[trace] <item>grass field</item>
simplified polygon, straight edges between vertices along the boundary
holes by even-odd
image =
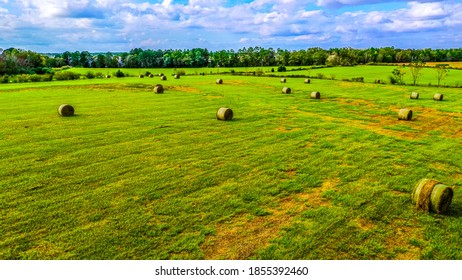
[[[316,78],[323,74],[324,79],[342,80],[363,77],[365,83],[373,83],[379,80],[383,83],[390,84],[390,77],[394,69],[398,68],[398,66],[365,66],[343,67],[335,67],[315,68],[311,69],[307,66],[305,67],[287,67],[288,72],[277,72],[277,67],[259,67],[237,68],[185,68],[173,69],[169,68],[165,69],[121,69],[123,72],[132,76],[138,76],[147,72],[158,74],[162,73],[170,78],[177,71],[183,71],[188,75],[198,75],[202,73],[208,75],[212,74],[216,75],[221,73],[234,71],[251,73],[260,71],[264,75],[290,76],[299,75],[308,76]],[[427,67],[422,70],[417,82],[417,86],[431,86],[435,87],[438,83],[436,75],[437,71],[431,67]],[[462,87],[462,69],[449,69],[447,75],[441,82],[441,86]],[[112,75],[118,70],[116,69],[105,69],[97,68],[93,69],[79,68],[75,68],[69,71],[85,74],[89,71]],[[408,85],[413,85],[413,78],[409,69],[405,67],[404,83]],[[459,68],[460,63],[450,63],[451,67]],[[428,66],[433,66],[438,63],[428,63]],[[296,70],[302,68],[308,70]]]
[[[460,89],[449,88],[439,89],[444,95],[442,103],[431,100],[436,88],[385,85],[313,79],[311,84],[304,84],[302,78],[290,78],[282,85],[279,78],[210,75],[206,76],[186,76],[161,82],[156,78],[117,78],[59,82],[0,85],[0,187],[0,259],[462,259],[462,160],[462,95]],[[422,178],[434,178],[454,188],[454,199],[446,215],[417,212],[409,197],[413,187]],[[216,121],[215,114],[219,107],[233,108],[233,121]],[[76,116],[65,118],[59,117],[56,110],[62,103],[73,104]],[[397,121],[397,111],[404,107],[414,110],[413,121]],[[153,94],[152,89],[159,82],[166,88],[165,94]],[[322,94],[319,100],[308,98],[314,89]],[[408,99],[412,90],[421,93],[418,100]],[[281,94],[282,86],[292,87],[292,94]],[[214,84],[217,77],[223,78],[224,85]]]

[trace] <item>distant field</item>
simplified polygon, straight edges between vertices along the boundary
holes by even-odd
[[[316,78],[321,74],[324,75],[324,79],[331,79],[340,80],[362,77],[366,83],[373,83],[378,80],[384,83],[390,84],[390,77],[393,71],[397,66],[369,66],[339,67],[316,68],[312,69],[308,66],[304,67],[287,67],[287,72],[277,72],[277,67],[258,67],[236,68],[183,68],[173,69],[169,68],[163,69],[120,69],[123,72],[133,76],[138,76],[147,72],[157,75],[161,73],[170,77],[177,71],[183,71],[188,75],[212,74],[215,75],[226,72],[240,72],[251,73],[260,71],[264,75],[290,76],[297,75],[309,76]],[[424,68],[418,81],[418,85],[429,86],[437,86],[436,70],[432,68]],[[440,85],[462,87],[462,70],[454,69],[450,69],[446,78],[441,83]],[[84,74],[90,71],[113,75],[118,69],[93,69],[75,68],[70,71]],[[405,68],[406,74],[404,77],[404,82],[409,85],[413,82],[412,76],[408,68]],[[300,68],[308,70],[295,70]],[[158,77],[153,78],[158,80]],[[274,72],[271,71],[273,68]]]
[[[290,78],[282,85],[279,78],[223,75],[189,76],[161,81],[157,78],[118,78],[39,83],[0,84],[0,234],[0,259],[458,259],[462,259],[462,160],[462,92],[456,88],[412,87],[340,81],[344,77],[364,76],[368,82],[386,77],[394,67],[341,67],[300,72],[315,75],[319,71],[334,71],[336,80],[312,79],[310,84],[303,84],[303,78]],[[454,188],[455,196],[447,215],[417,212],[409,196],[413,187],[422,178],[434,178]],[[56,110],[63,103],[73,104],[77,116],[66,118],[58,117]],[[233,121],[216,121],[215,114],[219,107],[233,108]],[[415,113],[412,121],[397,121],[397,113],[400,108],[411,108]],[[166,88],[165,94],[153,94],[152,89],[159,82]],[[147,69],[153,73],[173,74],[172,69]],[[432,101],[435,91],[445,94],[442,102]],[[309,99],[312,90],[321,92],[320,100]],[[420,92],[420,100],[408,99],[412,91]],[[459,81],[455,71],[451,71],[447,81]],[[294,94],[281,94],[282,86],[289,86]],[[431,69],[427,69],[422,79],[431,79]],[[214,84],[218,76],[224,79],[224,85]],[[196,69],[200,71],[217,72],[217,69]],[[146,70],[131,70],[136,75]]]

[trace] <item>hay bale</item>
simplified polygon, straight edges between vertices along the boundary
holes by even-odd
[[[157,84],[154,88],[154,92],[157,94],[162,94],[164,91],[163,86],[159,84]]]
[[[139,78],[144,78],[144,75],[139,75]]]
[[[442,101],[443,99],[443,94],[437,93],[435,95],[434,93],[433,99],[436,101]]]
[[[106,75],[106,78],[111,78],[111,75]]]
[[[419,97],[419,93],[415,92],[412,92],[410,96],[410,99],[418,99]]]
[[[167,78],[166,76],[161,76],[160,79],[164,81],[168,79]]]
[[[216,116],[218,120],[225,120],[223,121],[231,120],[233,117],[233,111],[229,108],[225,108],[221,107],[217,112]]]
[[[453,189],[442,184],[438,184],[436,185],[435,185],[431,194],[430,201],[430,209],[433,211],[437,213],[442,213],[447,212],[452,201],[453,193]]]
[[[282,93],[286,94],[290,94],[291,93],[291,89],[289,87],[285,87],[282,89]]]
[[[312,92],[310,97],[312,98],[310,99],[320,99],[320,93],[316,91]]]
[[[310,79],[306,79],[305,78],[304,83],[309,84],[310,83]]]
[[[406,120],[408,121],[412,119],[412,110],[408,109],[400,109],[399,113],[398,114],[398,120]]]
[[[66,117],[73,116],[75,111],[73,107],[73,106],[67,104],[63,104],[59,106],[58,110],[58,114],[61,116]]]
[[[149,78],[153,78],[155,76],[153,74],[149,74]]]
[[[175,74],[174,77],[174,79],[180,79],[180,75],[179,74]]]
[[[164,74],[162,73],[160,73],[159,76],[160,77],[164,76]]]
[[[443,213],[447,211],[452,200],[453,194],[452,188],[446,186],[440,183],[439,181],[430,179],[421,179],[416,185],[413,190],[412,195],[412,199],[416,206],[417,210],[427,211],[433,211],[437,213]]]
[[[222,84],[223,82],[223,80],[221,79],[217,79],[216,82],[216,84]]]
[[[286,83],[286,78],[281,78],[280,82],[281,80],[281,83]]]

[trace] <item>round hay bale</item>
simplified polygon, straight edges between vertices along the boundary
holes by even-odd
[[[174,75],[174,79],[180,79],[180,75],[179,74],[175,74],[177,75]]]
[[[281,78],[280,82],[281,80],[281,83],[286,83],[286,78]]]
[[[416,185],[413,190],[412,199],[416,206],[417,210],[429,211],[433,211],[437,213],[443,213],[447,211],[452,200],[453,192],[452,188],[446,186],[440,183],[439,181],[430,179],[421,179]]]
[[[290,94],[291,93],[291,89],[289,87],[285,87],[282,89],[282,93],[286,94]]]
[[[408,109],[400,109],[399,113],[398,114],[398,120],[406,120],[408,121],[412,119],[412,110]]]
[[[320,99],[320,93],[316,91],[312,92],[310,97],[312,98],[310,99]]]
[[[163,86],[159,84],[157,84],[154,88],[154,92],[157,94],[162,94],[164,91]]]
[[[225,120],[223,121],[231,120],[233,117],[233,111],[229,108],[225,108],[221,107],[217,112],[216,116],[218,120]]]
[[[160,73],[159,76],[160,77],[164,76],[164,74],[162,73]]]
[[[418,210],[429,211],[430,209],[430,200],[431,194],[435,185],[439,183],[437,180],[425,179],[421,179],[414,188],[413,191],[412,195],[412,199],[415,204],[415,205]]]
[[[149,78],[153,78],[155,76],[153,74],[149,74]]]
[[[438,184],[436,185],[435,185],[431,194],[430,201],[430,209],[435,212],[438,213],[442,213],[446,212],[449,208],[449,206],[452,201],[453,193],[453,189],[442,184]]]
[[[106,78],[111,78],[111,75],[106,75]]]
[[[412,92],[410,96],[410,99],[418,99],[419,97],[419,93],[415,92]]]
[[[165,76],[161,76],[160,79],[165,81],[166,79],[167,81],[167,77]]]
[[[434,93],[433,99],[436,101],[442,101],[443,99],[443,94],[437,93],[435,95]]]
[[[139,78],[144,78],[144,75],[139,75]]]
[[[73,116],[75,111],[73,107],[73,106],[67,104],[63,104],[59,106],[58,110],[58,114],[61,116],[66,117]]]
[[[222,84],[223,82],[223,80],[221,79],[217,79],[216,82],[216,84]]]
[[[304,83],[309,84],[310,83],[310,79],[306,79],[305,78]]]

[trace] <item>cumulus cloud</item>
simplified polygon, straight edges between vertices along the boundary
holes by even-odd
[[[255,45],[279,47],[290,46],[310,47],[320,43],[327,47],[337,44],[369,44],[375,38],[384,37],[390,34],[406,34],[431,31],[441,34],[448,28],[455,30],[462,27],[462,5],[451,0],[443,1],[416,0],[394,8],[397,0],[256,0],[252,1],[202,0],[177,1],[171,0],[126,0],[41,0],[20,0],[14,1],[0,0],[0,28],[3,38],[19,38],[21,32],[34,37],[10,42],[25,42],[27,39],[49,43],[50,37],[60,41],[61,46],[77,46],[81,49],[118,45],[118,49],[131,47],[172,48],[204,47],[213,48],[233,48],[245,45]],[[384,5],[389,2],[395,2],[383,10],[375,10],[371,4],[365,12],[361,5],[380,3]],[[330,9],[346,5],[359,8],[349,8],[348,12]],[[34,30],[37,36],[27,32],[23,30]]]

